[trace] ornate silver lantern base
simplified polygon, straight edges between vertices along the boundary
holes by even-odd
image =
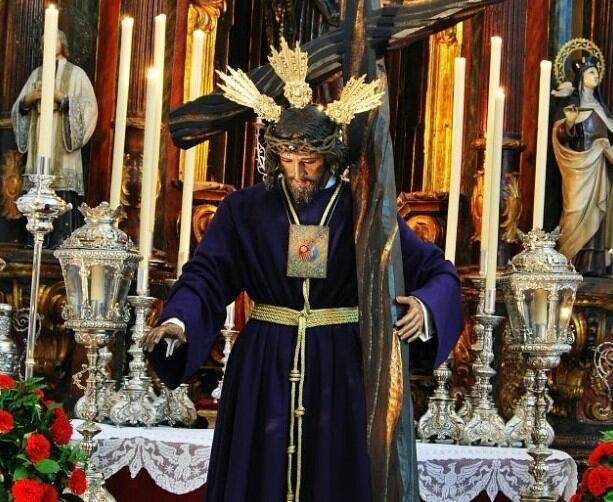
[[[156,298],[147,296],[129,296],[128,300],[135,309],[136,320],[132,332],[132,344],[128,351],[133,358],[129,364],[130,374],[116,395],[116,401],[110,412],[110,419],[117,424],[143,425],[148,426],[156,424],[156,411],[152,403],[150,393],[150,380],[146,376],[146,364],[144,355],[141,345],[141,341],[150,330],[146,320],[147,314]]]
[[[463,419],[455,412],[455,402],[449,395],[447,387],[447,383],[452,374],[451,370],[448,364],[451,360],[451,356],[447,361],[443,362],[438,368],[434,370],[434,375],[437,381],[437,388],[434,393],[429,399],[428,410],[419,421],[417,430],[419,436],[423,441],[434,437],[436,441],[449,441],[458,442],[463,438],[465,424]]]
[[[165,387],[161,391],[165,393],[166,401],[166,410],[163,418],[173,427],[177,422],[188,426],[193,424],[197,418],[197,412],[193,403],[188,396],[188,392],[189,386],[186,384],[182,384],[173,391]]]
[[[466,424],[464,431],[463,442],[468,444],[479,443],[483,445],[502,445],[507,443],[505,431],[505,423],[499,414],[495,404],[491,397],[492,386],[490,380],[496,373],[490,366],[493,359],[493,329],[505,318],[491,314],[484,313],[473,316],[482,328],[477,334],[477,347],[475,360],[473,364],[473,372],[475,376],[474,388],[476,392],[477,400],[473,403],[472,416]]]

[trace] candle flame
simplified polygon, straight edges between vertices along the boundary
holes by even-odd
[[[154,80],[158,78],[159,73],[157,69],[158,68],[152,67],[148,69],[147,74],[147,79],[150,80]]]

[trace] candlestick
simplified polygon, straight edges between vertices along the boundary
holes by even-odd
[[[158,71],[154,68],[150,68],[147,75],[147,88],[145,118],[144,149],[143,158],[143,173],[141,183],[141,201],[139,235],[139,250],[144,259],[140,262],[137,277],[137,291],[139,295],[145,296],[148,291],[148,272],[151,241],[152,237],[149,218],[153,219],[152,208],[153,204],[152,195],[150,188],[153,175],[154,165],[153,153],[155,141],[155,132],[156,122],[155,118],[158,80]]]
[[[117,207],[120,203],[125,137],[127,114],[128,95],[131,57],[132,38],[134,19],[130,17],[127,17],[122,20],[120,57],[119,64],[115,120],[111,183],[110,196],[110,206],[113,208]]]
[[[493,139],[492,160],[491,199],[490,199],[487,256],[486,287],[485,308],[487,313],[493,314],[495,301],[497,258],[499,219],[500,185],[502,157],[504,113],[505,94],[500,88],[496,93],[494,114],[495,114]]]
[[[55,88],[55,72],[58,16],[58,12],[54,5],[50,5],[45,11],[43,46],[42,80],[39,124],[38,155],[44,158],[50,158],[52,149],[54,92]],[[37,174],[51,174],[49,173],[37,172]]]
[[[495,105],[494,100],[496,91],[500,85],[501,50],[502,42],[501,37],[496,36],[491,38],[491,49],[488,94],[488,103],[485,158],[484,163],[484,176],[481,229],[480,254],[480,273],[485,276],[487,265],[487,258],[489,222],[490,218],[489,211],[492,186],[492,162],[491,157],[493,146],[493,140]]]
[[[160,136],[162,119],[162,112],[164,77],[165,36],[166,26],[166,14],[161,14],[155,17],[154,48],[154,64],[159,76],[158,86],[156,95],[155,128],[155,142],[153,146],[153,167],[152,176],[150,180],[149,190],[151,194],[152,202],[151,209],[153,216],[149,221],[149,229],[152,235],[154,234],[157,191],[159,164]]]
[[[181,213],[180,239],[178,255],[177,270],[177,276],[180,276],[182,268],[189,258],[189,252],[191,232],[191,221],[193,198],[195,161],[195,146],[185,152],[183,178],[183,187]],[[202,72],[202,58],[204,42],[204,32],[201,30],[194,30],[193,35],[189,98],[190,101],[195,99],[201,94]]]
[[[544,214],[544,205],[546,174],[547,154],[548,143],[550,91],[552,64],[550,61],[542,60],[540,66],[540,75],[539,98],[537,140],[535,164],[535,188],[533,210],[533,229],[538,228],[543,228]]]
[[[462,148],[463,128],[465,81],[465,66],[466,62],[465,58],[456,58],[455,62],[453,106],[452,153],[451,158],[451,174],[448,205],[445,257],[454,263],[456,249],[460,188],[460,183],[462,163]]]

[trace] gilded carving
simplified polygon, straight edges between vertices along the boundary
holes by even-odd
[[[1,184],[2,182],[2,210],[1,215],[8,220],[16,220],[23,216],[16,207],[16,200],[22,195],[22,175],[21,171],[22,155],[16,150],[8,150],[3,157],[3,166]]]
[[[501,215],[502,221],[500,225],[501,229],[501,234],[500,239],[505,242],[509,243],[513,243],[517,241],[517,232],[522,209],[521,197],[519,185],[519,174],[514,172],[505,174],[506,183],[503,186],[501,196],[504,208]]]
[[[226,0],[192,0],[192,4],[196,11],[197,15],[195,22],[195,28],[205,31],[206,33],[210,33],[216,29],[218,19],[226,10]]]
[[[481,237],[480,236],[482,216],[482,212],[484,189],[484,170],[478,170],[474,176],[475,182],[471,199],[470,207],[471,209],[471,216],[474,232],[472,238],[472,242],[480,241]]]
[[[406,223],[423,241],[435,243],[441,239],[442,233],[441,223],[435,218],[429,215],[419,214],[420,215],[410,216]]]
[[[217,206],[210,204],[205,204],[195,207],[192,220],[192,228],[196,241],[199,242],[206,231],[217,209]]]

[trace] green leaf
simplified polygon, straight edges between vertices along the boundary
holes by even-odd
[[[608,430],[610,431],[603,431],[602,434],[603,441],[607,442],[612,441],[613,441],[613,430]]]
[[[613,502],[613,491],[609,491],[604,497],[604,502]]]
[[[17,467],[13,473],[13,480],[17,480],[22,479],[28,477],[29,473],[27,468],[23,466],[19,466],[21,467]]]
[[[43,474],[53,474],[59,472],[60,468],[59,464],[55,461],[50,459],[45,459],[35,463],[35,467],[37,471]]]

